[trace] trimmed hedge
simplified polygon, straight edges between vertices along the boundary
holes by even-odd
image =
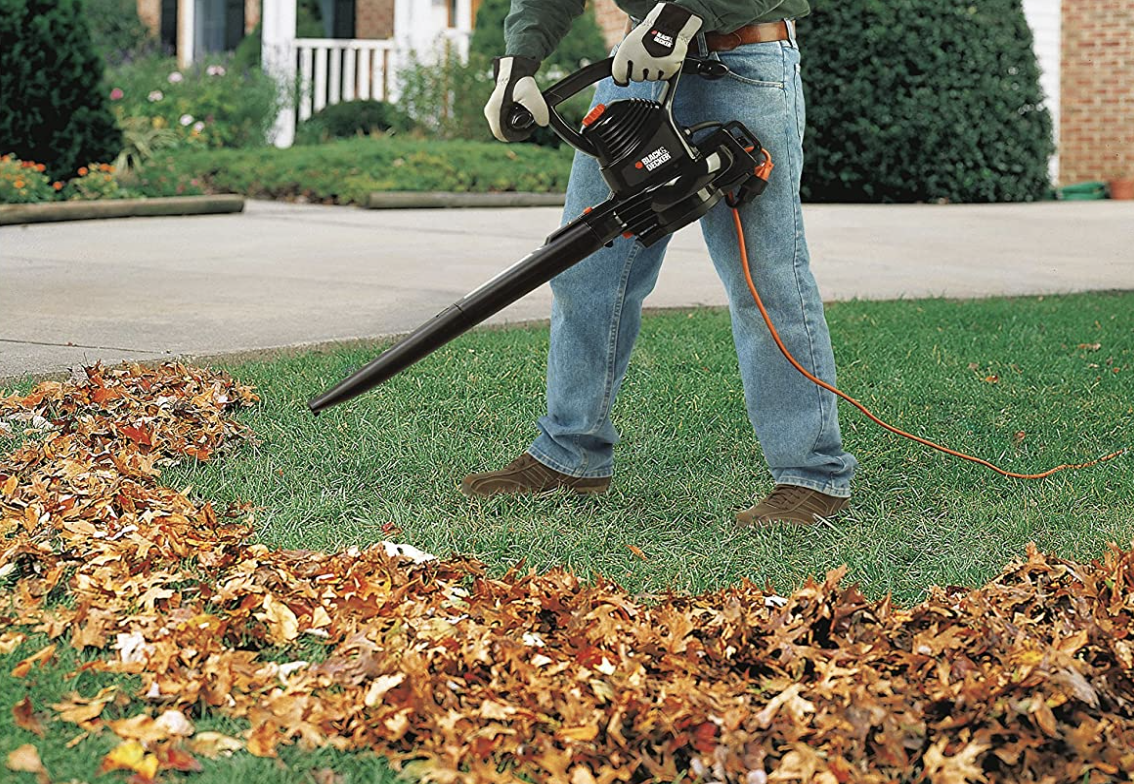
[[[1053,151],[1051,116],[1043,106],[1033,40],[1018,0],[814,0],[812,15],[801,20],[799,27],[808,112],[802,194],[807,201],[882,202],[946,201],[953,202],[1027,201],[1045,198],[1049,191],[1048,161]]]
[[[50,179],[63,180],[91,162],[113,162],[122,146],[122,138],[102,87],[103,61],[95,52],[80,0],[0,0],[0,123],[0,154],[13,154],[21,159],[45,163]]]
[[[295,144],[318,144],[334,139],[342,139],[370,135],[377,132],[387,132],[404,133],[413,130],[415,122],[397,107],[384,101],[358,99],[331,104],[299,124],[296,130]]]
[[[373,191],[445,191],[470,192],[521,191],[558,193],[565,191],[572,158],[568,152],[525,145],[455,141],[444,142],[402,138],[357,138],[312,146],[298,146],[283,150],[272,148],[225,149],[177,153],[153,159],[129,185],[131,192],[154,196],[200,193],[238,193],[249,197],[342,204],[362,204]]]

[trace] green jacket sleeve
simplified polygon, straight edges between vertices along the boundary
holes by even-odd
[[[574,19],[584,11],[586,0],[511,0],[511,9],[504,22],[504,35],[507,55],[520,55],[541,61],[549,55],[568,32]]]

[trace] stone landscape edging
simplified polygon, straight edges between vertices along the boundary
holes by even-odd
[[[165,197],[127,199],[54,202],[30,204],[14,204],[0,205],[0,226],[112,218],[195,215],[236,213],[243,211],[245,203],[244,197],[236,194]]]
[[[415,192],[411,191],[382,191],[370,193],[365,206],[371,209],[473,208],[528,207],[541,207],[564,206],[565,194],[525,192],[464,193],[460,192],[432,191]]]

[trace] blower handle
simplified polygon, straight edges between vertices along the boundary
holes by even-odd
[[[595,62],[573,73],[541,92],[549,110],[549,123],[555,132],[572,147],[592,157],[597,157],[597,149],[564,119],[556,107],[588,87],[612,75],[613,57]],[[665,89],[660,102],[667,111],[671,110],[678,81],[682,73],[690,73],[714,80],[725,76],[730,70],[721,60],[702,59],[685,59],[681,69],[665,81]],[[534,118],[529,110],[517,103],[507,120],[510,129],[519,132],[530,130],[534,124]]]

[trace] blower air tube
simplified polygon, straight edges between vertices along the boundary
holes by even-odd
[[[601,236],[586,222],[580,220],[566,226],[550,238],[547,243],[437,315],[379,356],[329,390],[309,401],[308,406],[315,415],[327,408],[355,397],[384,382],[545,283],[556,275],[592,254],[612,238]]]

